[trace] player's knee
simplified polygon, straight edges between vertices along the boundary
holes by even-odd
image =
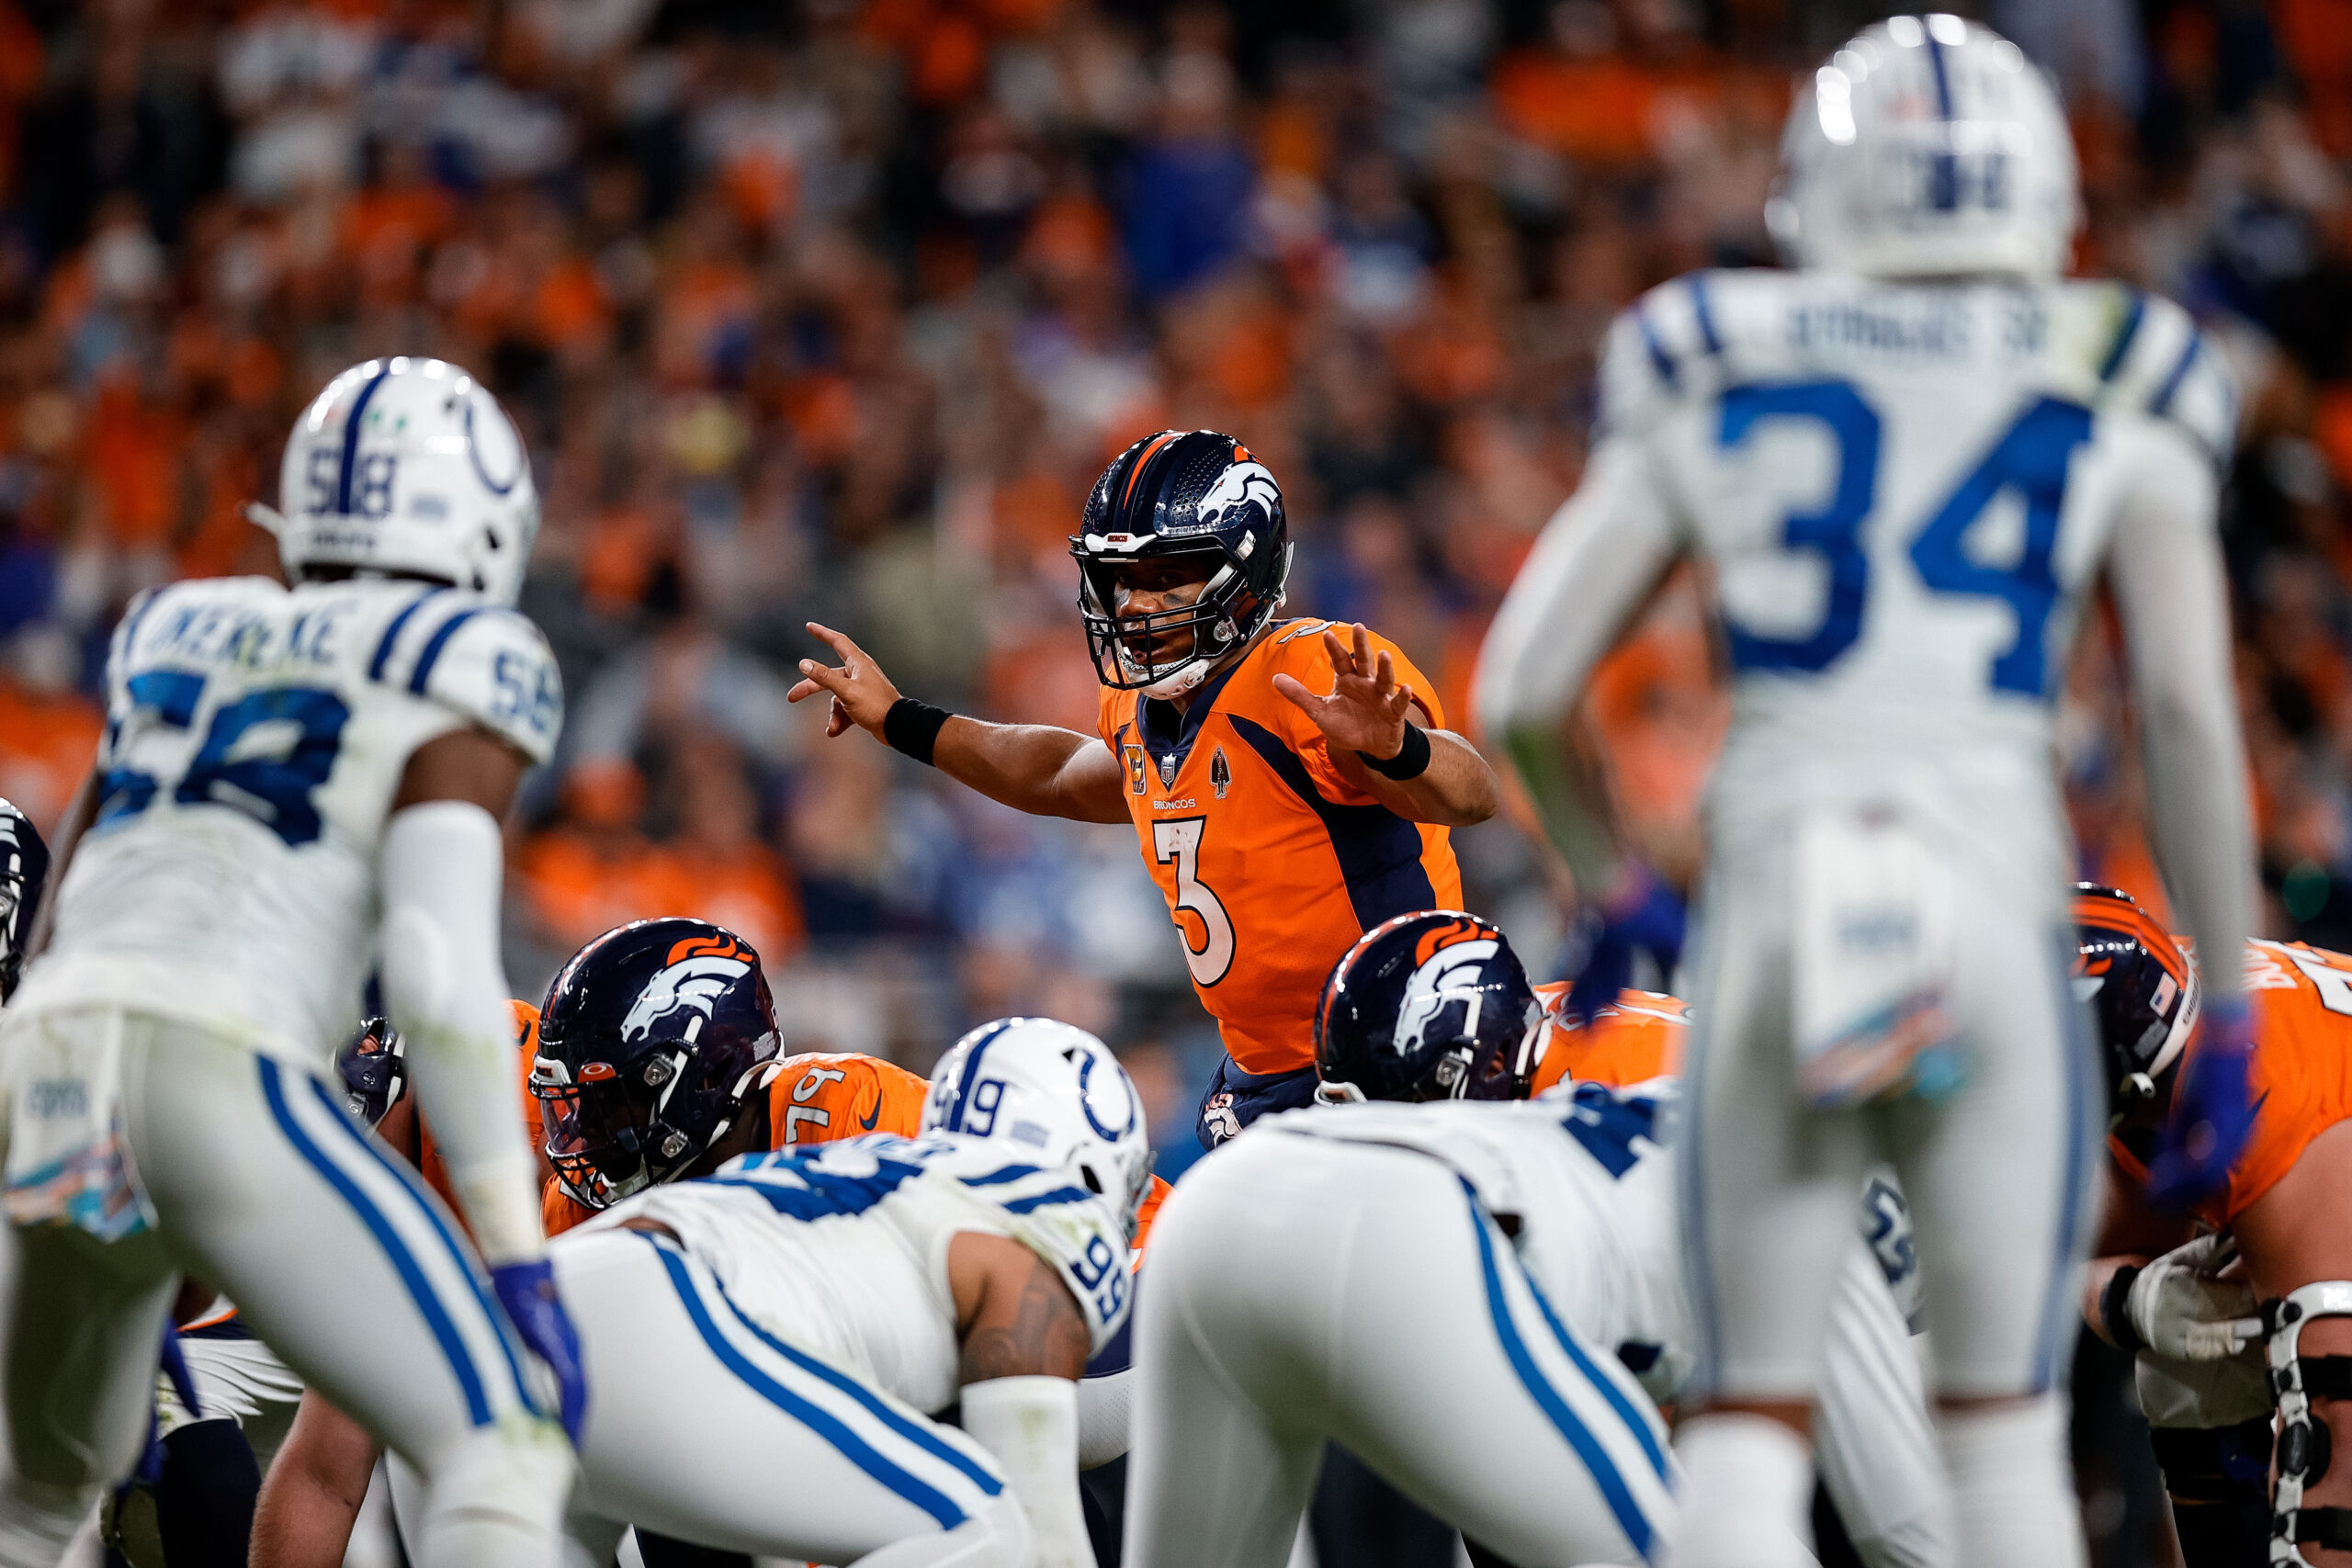
[[[97,1505],[101,1487],[96,1484],[61,1484],[30,1480],[14,1473],[0,1473],[0,1568],[53,1568]]]

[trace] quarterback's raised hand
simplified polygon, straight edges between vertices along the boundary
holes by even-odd
[[[1414,694],[1409,685],[1396,682],[1392,657],[1385,649],[1374,655],[1366,628],[1361,623],[1352,626],[1352,649],[1343,643],[1334,629],[1327,628],[1320,635],[1335,671],[1333,689],[1328,696],[1317,694],[1290,674],[1278,672],[1272,677],[1276,691],[1313,719],[1337,754],[1355,751],[1381,761],[1396,758],[1405,747],[1409,712]]]
[[[831,648],[842,662],[839,667],[829,667],[814,660],[802,660],[797,667],[804,678],[787,693],[787,701],[796,703],[822,692],[831,693],[831,700],[827,727],[827,737],[838,737],[854,725],[884,739],[884,721],[901,694],[872,658],[844,635],[816,623],[807,623],[808,632]]]

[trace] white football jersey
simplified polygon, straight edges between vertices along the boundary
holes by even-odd
[[[1409,1148],[1433,1156],[1458,1172],[1488,1213],[1502,1217],[1524,1267],[1564,1322],[1590,1342],[1615,1348],[1655,1400],[1672,1402],[1696,1363],[1695,1328],[1684,1269],[1675,1157],[1669,1150],[1680,1120],[1679,1080],[1665,1077],[1622,1088],[1566,1081],[1532,1101],[1509,1104],[1466,1101],[1356,1104],[1310,1108],[1264,1118],[1252,1128]],[[1895,1330],[1917,1311],[1918,1289],[1908,1209],[1890,1171],[1873,1175],[1863,1195],[1857,1229],[1886,1281]]]
[[[1677,1080],[1667,1078],[1618,1089],[1590,1083],[1563,1085],[1532,1102],[1374,1103],[1313,1107],[1264,1118],[1250,1129],[1405,1147],[1430,1155],[1455,1170],[1512,1235],[1521,1262],[1560,1317],[1591,1343],[1617,1348],[1654,1399],[1669,1400],[1693,1363],[1694,1329],[1682,1274],[1674,1160],[1668,1151],[1678,1100]]]
[[[1070,1168],[1026,1164],[1002,1141],[949,1132],[910,1139],[878,1133],[830,1143],[804,1155],[781,1152],[742,1156],[710,1177],[651,1189],[581,1229],[606,1228],[630,1216],[659,1220],[716,1274],[733,1304],[758,1327],[930,1413],[956,1402],[960,1387],[956,1314],[946,1269],[950,1240],[965,1231],[1005,1236],[1028,1247],[1060,1273],[1086,1319],[1092,1351],[1099,1351],[1125,1322],[1130,1304],[1128,1242],[1117,1202],[1087,1188]]]
[[[473,592],[377,579],[287,588],[265,578],[175,583],[135,600],[114,635],[107,672],[107,720],[98,752],[99,806],[60,886],[53,944],[28,976],[19,1000],[32,1008],[111,1002],[177,1016],[316,1069],[357,1021],[365,981],[376,960],[380,913],[377,863],[387,816],[410,755],[426,741],[468,725],[486,728],[537,763],[551,755],[563,718],[560,680],[544,637],[525,615]]]
[[[2154,444],[2188,442],[2218,464],[2233,448],[2237,395],[2226,364],[2176,305],[2109,282],[1883,283],[1834,272],[1694,273],[1652,290],[1614,325],[1602,368],[1601,434],[1638,444],[1649,484],[1689,545],[1713,562],[1735,680],[1735,716],[1710,796],[1712,829],[1738,841],[1781,833],[1800,808],[1890,798],[2046,886],[2062,885],[2066,848],[2052,761],[2053,699],[2078,610],[2133,477]]]

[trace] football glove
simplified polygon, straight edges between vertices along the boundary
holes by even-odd
[[[1687,915],[1682,898],[1645,867],[1633,863],[1619,889],[1597,906],[1597,916],[1589,915],[1584,958],[1565,1004],[1566,1014],[1587,1024],[1598,1011],[1612,1004],[1630,983],[1635,952],[1649,952],[1663,974],[1672,974],[1686,939]]]
[[[498,1298],[526,1345],[552,1371],[558,1387],[560,1416],[566,1433],[577,1445],[588,1400],[585,1375],[578,1335],[557,1293],[549,1261],[543,1258],[493,1267],[490,1271]]]
[[[2217,1277],[2237,1257],[2233,1238],[2218,1232],[2200,1236],[2140,1267],[2126,1292],[2122,1308],[2133,1336],[2152,1353],[2176,1361],[2211,1361],[2228,1359],[2263,1334],[2255,1289],[2243,1280]]]
[[[2198,1026],[2198,1034],[2182,1063],[2173,1101],[2149,1165],[2148,1192],[2157,1204],[2177,1209],[2190,1207],[2222,1190],[2251,1134],[2256,1108],[2250,1098],[2249,1073],[2254,1037],[2250,1008],[2243,998],[2208,999]]]

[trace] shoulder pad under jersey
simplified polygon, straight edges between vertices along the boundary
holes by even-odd
[[[519,612],[463,590],[423,589],[387,623],[368,664],[368,678],[432,701],[505,739],[536,764],[546,762],[553,752],[563,721],[563,686],[551,649],[537,626]]]
[[[2085,293],[2106,321],[2096,370],[2099,382],[2098,404],[2102,410],[2135,411],[2178,426],[2219,466],[2229,463],[2236,445],[2239,396],[2234,372],[2215,343],[2199,329],[2187,311],[2172,301],[2115,282],[2086,287]]]
[[[1653,288],[1619,314],[1607,335],[1600,374],[1600,405],[1597,434],[1642,435],[1686,399],[1719,390],[1724,376],[1725,320],[1721,300],[1725,275],[1703,271],[1688,274]]]

